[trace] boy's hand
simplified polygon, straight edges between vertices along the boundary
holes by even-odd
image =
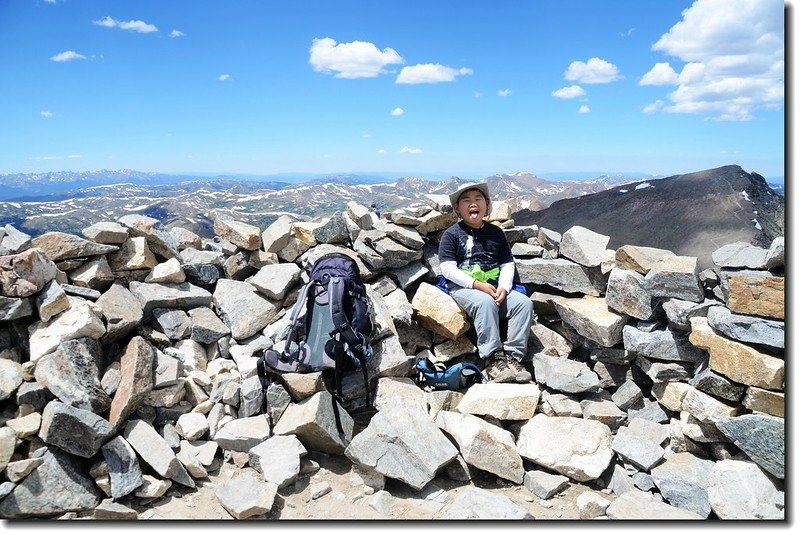
[[[503,288],[499,288],[496,290],[495,297],[495,301],[498,306],[502,304],[505,299],[507,295],[507,291]]]
[[[497,300],[497,291],[494,286],[488,283],[476,280],[473,285],[473,288],[488,294],[494,299]]]

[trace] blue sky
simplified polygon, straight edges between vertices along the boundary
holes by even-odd
[[[735,163],[768,177],[784,175],[784,3],[774,0],[666,0],[366,1],[0,0],[0,173],[131,168],[143,171],[264,174],[281,173],[387,172],[421,176],[437,174],[475,177],[520,171],[542,174],[561,172],[642,172],[669,175]]]

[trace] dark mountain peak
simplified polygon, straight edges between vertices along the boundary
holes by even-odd
[[[634,182],[614,187],[608,190],[553,202],[548,208],[538,211],[521,211],[513,215],[518,224],[536,224],[562,233],[576,224],[611,237],[610,249],[626,244],[665,248],[682,255],[697,256],[703,267],[711,267],[710,253],[725,244],[740,241],[768,247],[773,238],[784,233],[784,199],[770,189],[761,175],[746,172],[739,165],[730,165],[712,169],[659,179]]]

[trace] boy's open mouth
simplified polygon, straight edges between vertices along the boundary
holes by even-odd
[[[468,213],[470,219],[478,219],[480,214],[480,213],[479,209],[475,208],[474,209],[470,209]]]

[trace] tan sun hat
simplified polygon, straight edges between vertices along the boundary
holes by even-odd
[[[456,191],[449,195],[449,199],[455,210],[459,197],[465,192],[471,189],[476,189],[482,192],[487,201],[491,202],[489,191],[488,183],[484,182],[469,182],[460,186]],[[487,208],[487,217],[491,212],[491,204],[489,204]]]

